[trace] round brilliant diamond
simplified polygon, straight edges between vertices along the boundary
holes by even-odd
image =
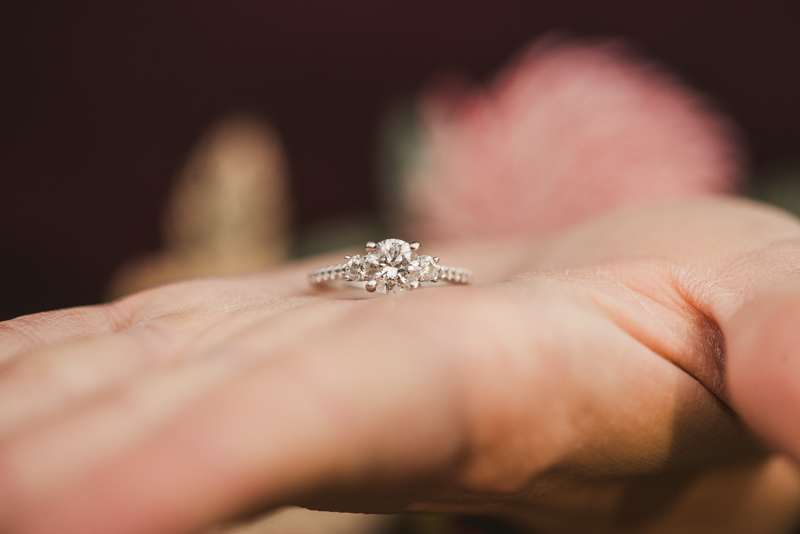
[[[397,239],[387,239],[376,244],[375,250],[368,253],[364,261],[365,273],[365,279],[369,281],[375,280],[377,284],[376,290],[382,293],[398,293],[409,290],[420,281],[420,258],[411,248],[410,243]]]

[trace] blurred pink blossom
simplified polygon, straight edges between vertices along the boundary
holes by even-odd
[[[695,95],[656,65],[631,57],[618,43],[572,44],[547,39],[531,47],[485,90],[451,83],[441,84],[421,100],[424,158],[404,176],[405,232],[416,237],[442,239],[508,234],[545,235],[615,208],[652,203],[704,194],[731,192],[740,180],[742,157],[735,142],[732,126]]]

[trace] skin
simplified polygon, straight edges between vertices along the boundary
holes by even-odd
[[[708,532],[780,532],[794,521],[800,500],[800,482],[789,461],[767,451],[772,446],[800,459],[800,330],[794,328],[800,315],[800,223],[785,213],[740,199],[710,199],[609,215],[544,242],[517,240],[424,246],[448,264],[472,267],[477,285],[429,289],[388,297],[353,289],[316,290],[307,286],[306,270],[338,259],[319,258],[256,276],[192,281],[159,287],[105,305],[43,313],[0,324],[0,531],[26,533],[190,533],[216,521],[292,503],[319,509],[368,512],[421,511],[496,514],[518,524],[555,532]]]

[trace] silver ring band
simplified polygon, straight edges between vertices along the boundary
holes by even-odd
[[[313,284],[319,284],[336,281],[353,281],[345,278],[345,273],[348,267],[348,263],[343,263],[315,269],[309,272],[309,281]],[[470,284],[473,275],[472,272],[468,269],[439,265],[439,275],[437,280],[430,280],[434,282],[442,281],[457,284]]]

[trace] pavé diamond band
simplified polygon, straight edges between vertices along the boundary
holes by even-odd
[[[387,239],[377,243],[367,242],[365,255],[345,256],[348,262],[312,270],[309,274],[309,279],[312,284],[320,284],[335,281],[366,282],[367,292],[398,293],[418,288],[422,282],[437,282],[442,281],[460,284],[467,284],[471,282],[472,272],[466,269],[440,265],[438,257],[416,254],[421,244],[417,242],[410,243],[397,239]]]

